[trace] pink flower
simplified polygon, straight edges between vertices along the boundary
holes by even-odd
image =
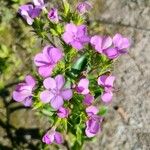
[[[89,87],[89,80],[85,78],[82,78],[79,82],[76,88],[77,92],[83,95],[87,95],[89,92],[88,85]]]
[[[32,4],[28,4],[20,6],[18,12],[26,21],[29,25],[32,25],[34,20],[34,18],[38,17],[40,15],[41,11],[41,9],[33,6]]]
[[[86,107],[86,112],[89,117],[89,118],[86,122],[86,128],[85,132],[87,136],[87,137],[91,138],[89,137],[94,137],[97,133],[98,135],[98,133],[101,129],[100,125],[103,119],[99,116],[97,115],[98,111],[98,110],[95,106],[91,106],[87,108]]]
[[[58,109],[57,115],[61,118],[68,118],[69,114],[69,109],[62,107]]]
[[[53,47],[49,46],[45,46],[47,47],[44,47],[43,52],[36,55],[34,59],[34,62],[37,67],[38,67],[38,71],[41,76],[43,77],[47,77],[51,75],[54,68],[58,62],[62,59],[63,55],[60,49]]]
[[[54,8],[53,8],[49,11],[48,16],[48,17],[52,22],[57,23],[59,22],[58,10]]]
[[[104,92],[101,97],[102,101],[106,103],[109,103],[112,99],[113,95],[112,91],[113,87],[113,84],[115,80],[115,77],[110,75],[111,76],[103,75],[99,77],[98,80],[98,85],[105,87],[104,88]]]
[[[71,99],[73,94],[72,95],[72,90],[68,88],[66,88],[64,87],[65,83],[65,79],[63,75],[58,75],[54,78],[52,78],[50,77],[45,79],[43,83],[43,84],[46,89],[45,91],[41,92],[40,97],[41,101],[45,103],[49,103],[50,101],[51,106],[55,109],[57,110],[61,108],[64,102],[64,100],[69,100]]]
[[[49,131],[43,136],[42,141],[47,144],[52,144],[54,142],[57,144],[62,144],[63,142],[63,138],[61,134],[61,133],[58,132],[54,130],[51,130]]]
[[[111,37],[103,37],[95,35],[95,36],[92,37],[90,43],[91,41],[91,43],[94,47],[96,51],[100,53],[104,53],[104,51],[110,47],[111,47],[112,43],[112,41]]]
[[[20,102],[24,104],[24,106],[28,107],[32,105],[32,99],[33,95],[32,92],[36,84],[36,82],[34,78],[31,76],[29,75],[25,77],[25,82],[21,83],[19,83],[16,87],[15,91],[13,93],[13,98],[15,101]]]
[[[82,14],[83,14],[89,11],[92,7],[91,3],[90,3],[86,1],[84,2],[82,2],[77,5],[77,11]]]
[[[88,106],[91,105],[94,99],[94,98],[95,97],[90,94],[86,94],[88,95],[85,95],[85,97],[83,101],[83,104]]]
[[[81,25],[77,26],[71,23],[69,25],[68,23],[65,27],[65,33],[63,35],[63,39],[66,43],[70,45],[74,48],[78,50],[79,50],[83,49],[84,45],[88,43],[90,39],[89,38],[87,34],[87,27],[85,25]]]
[[[104,51],[106,52],[104,52],[107,57],[111,59],[115,59],[116,58],[122,54],[127,53],[126,49],[130,47],[130,42],[128,38],[124,38],[121,34],[117,34],[113,37],[113,41],[114,47],[113,48],[109,48]]]

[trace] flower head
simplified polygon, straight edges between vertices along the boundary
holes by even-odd
[[[58,23],[59,20],[58,11],[56,8],[52,8],[49,12],[48,14],[48,18],[53,22]]]
[[[130,47],[130,42],[128,38],[126,38],[119,34],[117,34],[113,37],[113,41],[114,47],[112,48],[105,49],[107,50],[104,52],[107,57],[111,59],[112,59],[116,58],[122,54],[127,53],[126,49]]]
[[[78,50],[79,50],[83,49],[84,45],[89,42],[90,39],[89,38],[87,34],[87,27],[85,25],[81,25],[77,26],[71,23],[69,25],[68,23],[65,27],[65,33],[63,35],[63,39],[66,43],[71,45],[74,48]]]
[[[63,138],[61,134],[61,133],[58,132],[54,130],[51,130],[49,131],[43,136],[42,141],[47,144],[52,144],[54,141],[56,144],[60,144],[63,143]]]
[[[33,6],[32,4],[25,4],[27,5],[22,5],[19,9],[19,11],[18,11],[21,16],[26,20],[29,25],[32,25],[34,20],[34,18],[38,17],[40,15],[41,11],[41,9]]]
[[[85,1],[86,2],[82,2],[77,5],[77,11],[82,14],[83,14],[89,11],[92,7],[92,6],[89,2]]]
[[[61,108],[64,102],[64,100],[70,100],[72,97],[72,90],[68,88],[66,88],[64,87],[65,83],[65,79],[63,75],[58,75],[54,78],[52,78],[50,77],[45,79],[43,83],[43,84],[46,89],[45,91],[41,92],[40,97],[42,102],[47,103],[51,102],[50,103],[53,108],[57,110]]]
[[[69,109],[62,107],[61,106],[58,110],[57,115],[61,118],[68,118],[69,113]]]
[[[13,93],[13,99],[18,102],[20,102],[24,104],[24,106],[28,107],[32,105],[32,96],[33,96],[32,92],[34,87],[35,87],[36,83],[35,79],[31,76],[29,75],[25,77],[25,82],[21,83],[17,85],[15,91]]]
[[[79,82],[76,88],[77,92],[83,95],[87,95],[89,92],[88,85],[89,87],[89,80],[85,78],[82,78]]]
[[[56,65],[58,61],[60,61],[62,59],[63,55],[60,49],[53,47],[49,46],[45,46],[47,47],[44,47],[43,52],[38,54],[35,56],[34,61],[35,65],[39,68],[38,69],[39,74],[43,77],[47,77],[51,75],[52,73],[52,71]]]
[[[112,100],[113,94],[112,92],[113,88],[113,84],[115,80],[115,77],[110,75],[111,76],[103,75],[98,78],[98,83],[99,85],[104,87],[104,92],[101,97],[102,101],[106,103],[108,103]]]

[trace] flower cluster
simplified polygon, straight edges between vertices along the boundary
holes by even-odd
[[[93,6],[87,1],[78,4],[75,11],[72,11],[68,1],[63,1],[63,10],[60,14],[56,8],[52,8],[48,11],[43,0],[33,0],[33,4],[27,4],[20,7],[19,10],[20,15],[26,20],[29,25],[31,25],[39,37],[46,41],[46,45],[41,52],[38,53],[34,58],[34,63],[37,68],[38,73],[35,80],[31,75],[26,76],[25,81],[17,85],[16,89],[13,93],[13,99],[24,104],[24,106],[31,106],[35,109],[38,109],[40,114],[50,116],[52,121],[52,128],[46,132],[46,133],[43,137],[42,141],[47,144],[51,144],[53,143],[60,144],[69,139],[65,139],[66,134],[73,136],[75,140],[70,142],[74,146],[78,143],[78,147],[82,146],[87,137],[90,138],[96,136],[102,129],[102,122],[107,109],[107,105],[112,101],[115,77],[111,73],[113,62],[121,55],[127,53],[127,49],[130,47],[130,43],[129,39],[117,33],[114,37],[96,35],[92,36],[88,34],[88,29],[84,22],[85,17],[84,14],[88,12]],[[42,17],[40,20],[40,13]]]

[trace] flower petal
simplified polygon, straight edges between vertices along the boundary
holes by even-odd
[[[54,94],[47,90],[44,91],[40,93],[40,98],[43,103],[48,103],[54,98]]]
[[[57,90],[58,88],[59,90],[62,89],[65,83],[65,79],[63,75],[57,75],[55,78]]]
[[[111,92],[105,92],[101,97],[101,98],[104,103],[108,103],[112,101],[113,93]]]
[[[72,47],[78,50],[84,49],[83,48],[83,44],[80,43],[82,42],[76,41],[75,40],[71,42]]]
[[[90,106],[86,108],[86,113],[89,115],[87,116],[91,116],[97,114],[99,111],[97,107],[93,106]]]
[[[113,84],[115,80],[115,76],[108,76],[105,81],[105,85],[108,86],[113,87]]]
[[[112,44],[112,39],[109,35],[108,37],[104,37],[102,43],[102,48],[103,50],[109,48]]]
[[[36,84],[36,82],[34,78],[30,75],[27,75],[25,78],[26,83],[33,88]]]
[[[46,78],[43,82],[44,87],[49,90],[56,89],[57,85],[56,81],[54,81],[56,80],[50,77],[48,78]]]
[[[32,97],[27,97],[23,102],[24,106],[29,107],[32,105]]]
[[[83,104],[88,106],[91,105],[94,99],[94,96],[90,95],[92,94],[87,94],[84,99],[83,102]]]
[[[98,80],[98,85],[100,85],[104,86],[105,84],[105,82],[108,76],[107,75],[103,75],[99,77]]]
[[[55,66],[56,65],[53,65],[49,66],[45,66],[39,67],[38,71],[41,76],[45,78],[46,77],[50,76],[52,73],[53,69]]]
[[[13,93],[13,99],[18,102],[20,102],[24,100],[27,96],[19,92],[15,91]]]
[[[118,57],[119,56],[119,52],[118,52],[117,48],[109,48],[110,49],[106,49],[104,52],[105,55],[110,59],[114,59]]]
[[[63,55],[61,50],[57,48],[51,48],[50,54],[49,54],[51,59],[52,59],[54,63],[56,63],[62,59]]]
[[[58,132],[55,132],[54,139],[57,144],[62,144],[63,143],[63,139],[62,135]]]
[[[62,96],[64,100],[70,100],[72,98],[73,94],[71,89],[65,89],[61,91],[61,96]]]
[[[51,100],[51,105],[53,108],[57,110],[62,106],[64,102],[62,97],[61,96],[57,96]]]

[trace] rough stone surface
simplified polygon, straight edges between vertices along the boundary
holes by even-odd
[[[150,43],[149,45],[150,37],[150,0],[105,0],[107,1],[100,0],[96,0],[95,5],[105,4],[103,8],[96,9],[95,14],[92,20],[96,19],[100,21],[101,28],[105,27],[108,32],[110,31],[114,34],[117,32],[130,37],[132,41],[132,46],[128,54],[123,56],[116,62],[115,67],[114,73],[117,77],[115,94],[112,105],[108,107],[110,107],[110,111],[103,126],[103,131],[98,140],[93,144],[89,145],[84,148],[87,150],[137,150],[150,150],[150,109],[149,111],[150,105],[150,56]],[[113,109],[113,106],[118,106],[122,111],[122,113]],[[128,121],[125,120],[126,115],[128,117]]]

